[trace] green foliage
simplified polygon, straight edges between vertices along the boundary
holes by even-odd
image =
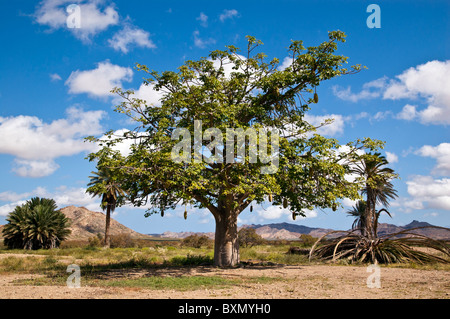
[[[126,200],[138,207],[151,205],[145,216],[160,214],[181,204],[207,209],[214,215],[216,221],[228,221],[219,228],[235,227],[238,215],[253,202],[262,203],[269,196],[273,198],[272,205],[285,206],[296,215],[304,216],[304,210],[316,208],[338,208],[340,198],[360,199],[359,184],[347,181],[346,177],[351,171],[350,163],[359,159],[358,150],[363,148],[373,152],[384,146],[382,142],[367,138],[347,143],[344,148],[335,140],[317,134],[317,129],[333,122],[333,118],[326,120],[321,125],[315,126],[305,120],[305,115],[319,100],[321,82],[340,76],[357,73],[362,69],[361,65],[346,67],[348,57],[336,54],[338,43],[344,43],[346,35],[340,31],[331,31],[324,42],[316,46],[304,47],[302,41],[292,41],[287,52],[292,58],[292,64],[284,70],[279,70],[280,62],[276,57],[269,61],[264,53],[258,52],[263,42],[251,36],[247,37],[248,45],[242,56],[238,47],[227,46],[225,50],[216,50],[196,61],[187,61],[174,71],[157,72],[137,63],[136,68],[145,74],[144,83],[163,93],[160,106],[155,106],[135,97],[133,91],[116,88],[112,91],[124,100],[115,110],[129,117],[136,125],[136,129],[120,134],[110,131],[106,133],[108,139],[86,138],[102,147],[99,151],[88,155],[89,161],[98,161],[100,166],[114,172],[114,177],[126,194]],[[196,130],[194,120],[202,122],[202,133],[207,128],[215,128],[225,133],[227,129],[277,129],[281,134],[278,147],[278,169],[267,175],[261,170],[269,165],[259,159],[254,163],[249,161],[249,153],[233,163],[221,162],[204,153],[199,162],[194,155],[191,161],[177,162],[172,159],[172,151],[179,141],[172,138],[176,129],[183,128],[193,137]],[[132,142],[129,156],[124,156],[114,149],[114,145],[125,141]],[[237,233],[233,230],[233,236],[225,236],[226,231],[216,232],[216,238],[222,235],[219,246],[236,239]],[[237,256],[236,252],[216,256],[217,264],[222,256]],[[211,147],[213,141],[203,141],[204,146]],[[232,149],[235,156],[237,147],[233,144]],[[223,155],[227,153],[223,144]],[[247,150],[249,141],[244,144]]]
[[[110,247],[113,248],[131,248],[136,246],[136,243],[134,239],[128,234],[119,234],[117,235],[112,235],[111,238],[111,242]]]
[[[111,212],[115,212],[114,211],[117,205],[122,203],[125,194],[124,193],[118,181],[118,175],[114,171],[109,168],[104,166],[103,167],[101,163],[97,165],[99,171],[91,173],[95,175],[89,177],[90,179],[86,192],[93,196],[97,196],[101,197],[101,206],[104,211],[109,207]]]
[[[301,234],[300,237],[300,242],[301,246],[306,247],[310,247],[316,242],[318,238],[316,238],[310,235],[306,234]]]
[[[51,199],[41,198],[35,197],[28,201],[24,204],[16,207],[12,213],[10,213],[6,219],[8,223],[3,229],[4,243],[7,247],[12,249],[16,248],[23,249],[46,249],[59,247],[62,241],[70,234],[69,225],[69,219],[63,213],[58,210],[55,201]]]
[[[102,246],[104,242],[104,238],[102,234],[100,233],[99,233],[95,236],[91,236],[93,237],[88,238],[88,247],[100,247]]]
[[[112,90],[125,100],[115,110],[128,116],[140,126],[134,131],[129,131],[117,138],[111,131],[108,140],[88,139],[99,143],[103,146],[101,150],[88,156],[89,160],[97,160],[113,171],[128,194],[127,199],[137,206],[152,204],[149,214],[162,212],[175,207],[181,202],[189,202],[195,206],[208,208],[213,214],[218,214],[222,204],[239,213],[253,201],[263,202],[268,194],[274,194],[273,205],[281,205],[286,197],[291,210],[303,215],[303,209],[309,209],[315,206],[323,208],[337,206],[337,199],[345,197],[356,198],[358,188],[355,184],[347,182],[344,177],[349,171],[349,167],[340,163],[355,157],[357,148],[379,148],[383,143],[366,139],[347,144],[348,152],[336,152],[340,146],[336,140],[313,134],[317,128],[304,121],[304,114],[310,109],[309,104],[314,104],[312,90],[318,88],[321,82],[339,76],[358,72],[362,68],[357,65],[350,68],[341,67],[348,61],[346,57],[334,54],[337,49],[337,42],[345,42],[345,33],[338,31],[330,32],[328,40],[318,46],[305,49],[301,41],[293,41],[289,47],[293,65],[282,71],[278,70],[279,62],[277,58],[267,62],[264,53],[253,53],[262,45],[261,41],[249,36],[246,58],[238,55],[239,49],[232,46],[211,52],[209,57],[194,61],[187,61],[176,71],[156,72],[139,63],[136,68],[148,74],[143,84],[153,84],[155,89],[165,93],[160,107],[146,104],[143,100],[133,97],[134,91]],[[224,132],[227,128],[274,127],[287,132],[280,142],[280,168],[276,174],[261,174],[262,163],[189,163],[175,163],[171,158],[171,152],[177,141],[171,139],[174,128],[186,128],[193,136],[194,130],[193,119],[200,120],[208,126],[217,128]],[[131,149],[131,154],[125,158],[117,151],[112,151],[112,146],[125,140],[132,140],[136,142]],[[225,73],[225,68],[233,67],[231,74]]]
[[[348,212],[358,218],[355,221],[354,226],[359,227],[363,234],[372,239],[377,237],[377,232],[378,220],[380,213],[384,211],[389,215],[391,214],[385,209],[376,210],[377,205],[389,206],[389,200],[397,198],[397,193],[391,181],[399,176],[392,169],[386,166],[388,162],[385,157],[378,153],[369,153],[361,156],[361,159],[355,163],[354,173],[358,174],[365,184],[361,191],[366,197],[366,201],[360,201],[354,209]]]
[[[196,248],[201,248],[202,246],[211,247],[212,247],[213,240],[212,240],[208,237],[205,235],[199,235],[196,234],[185,237],[182,241],[182,245],[184,246]]]
[[[176,256],[172,258],[171,258],[168,264],[174,266],[198,266],[211,265],[213,264],[213,260],[210,256],[198,255],[193,255],[189,254],[185,257]]]
[[[242,247],[251,247],[255,245],[259,245],[264,243],[264,239],[259,235],[257,234],[255,229],[253,228],[242,228],[238,233],[238,237],[239,245]]]

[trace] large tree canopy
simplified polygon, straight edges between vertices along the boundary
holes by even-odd
[[[304,215],[303,210],[316,207],[336,209],[341,198],[357,199],[360,185],[345,178],[351,172],[349,164],[358,157],[356,150],[360,148],[377,149],[383,143],[366,139],[350,142],[343,147],[335,140],[315,133],[318,128],[305,121],[305,115],[312,105],[318,103],[318,91],[321,82],[338,76],[357,73],[361,68],[360,64],[346,68],[347,57],[335,54],[338,42],[345,42],[345,34],[340,31],[329,32],[329,39],[317,46],[305,48],[302,41],[292,41],[288,50],[293,63],[288,67],[281,70],[278,58],[267,61],[267,56],[257,51],[263,42],[247,36],[248,44],[245,54],[233,46],[211,52],[209,56],[195,61],[187,61],[175,71],[157,72],[138,64],[137,68],[147,75],[144,82],[163,94],[160,106],[151,105],[133,96],[134,92],[117,88],[112,90],[125,100],[115,110],[128,116],[138,125],[136,129],[120,135],[108,132],[108,139],[89,139],[101,143],[104,148],[88,156],[114,171],[127,195],[127,199],[135,206],[151,205],[148,215],[175,208],[179,204],[189,204],[210,210],[216,220],[215,264],[220,266],[235,265],[239,260],[237,238],[237,216],[253,202],[260,203],[269,199],[272,204],[288,208],[296,215]],[[229,129],[247,131],[253,128],[258,135],[247,134],[243,144],[222,141]],[[133,140],[129,156],[124,156],[112,147],[126,139]],[[262,156],[263,139],[267,137],[268,156]],[[259,147],[255,161],[254,151],[248,149],[255,140]],[[180,143],[188,147],[178,150]],[[173,149],[180,158],[174,158]],[[331,119],[321,125],[332,123]],[[238,152],[247,148],[245,153]]]

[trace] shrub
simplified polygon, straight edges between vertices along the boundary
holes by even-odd
[[[311,247],[316,242],[318,238],[316,238],[310,235],[306,234],[301,234],[300,238],[300,242],[301,246],[306,247]]]
[[[119,235],[114,235],[110,236],[110,247],[113,248],[132,248],[136,246],[136,244],[133,238],[128,234],[117,234]]]
[[[200,248],[203,246],[212,247],[212,242],[213,242],[210,238],[205,235],[201,235],[194,234],[196,235],[191,235],[187,237],[182,240],[182,245],[184,246],[196,248]]]
[[[57,210],[57,205],[53,199],[40,198],[36,197],[17,207],[10,213],[6,219],[8,223],[3,229],[4,243],[8,248],[31,249],[35,250],[40,249],[46,249],[59,247],[61,243],[70,233],[69,224],[69,220],[61,211]]]
[[[88,241],[88,246],[91,247],[100,247],[102,246],[104,241],[103,240],[103,235],[100,233],[96,234],[98,235],[89,238]]]
[[[244,247],[252,246],[257,245],[264,243],[264,239],[259,235],[257,234],[255,229],[253,228],[241,228],[243,229],[239,230],[238,235],[239,246]]]

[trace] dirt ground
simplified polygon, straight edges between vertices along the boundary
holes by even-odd
[[[151,299],[155,298],[170,299],[208,299],[213,298],[230,299],[289,299],[298,298],[307,299],[311,298],[318,299],[376,299],[380,298],[387,299],[450,299],[450,271],[436,270],[427,270],[381,267],[379,275],[381,288],[369,288],[367,283],[368,277],[374,274],[365,267],[326,265],[302,265],[300,266],[258,266],[230,269],[220,269],[213,267],[173,268],[151,269],[128,271],[127,277],[150,276],[180,276],[185,275],[208,276],[220,276],[228,278],[245,279],[245,277],[274,277],[283,279],[260,283],[250,283],[218,289],[204,289],[189,291],[161,290],[151,290],[139,288],[110,288],[85,286],[81,276],[81,288],[69,288],[65,286],[20,286],[12,284],[14,280],[32,278],[39,275],[15,274],[8,274],[0,275],[0,298],[5,299],[121,299]],[[125,275],[120,271],[120,276]],[[372,284],[376,282],[369,280]]]

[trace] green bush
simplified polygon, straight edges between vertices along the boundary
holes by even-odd
[[[62,241],[67,238],[71,231],[69,230],[70,221],[61,211],[57,210],[56,202],[52,199],[35,197],[20,206],[16,206],[13,212],[10,213],[6,219],[8,223],[4,227],[3,231],[4,239],[4,244],[11,249],[27,249],[32,250],[56,248],[59,247]]]
[[[265,242],[263,238],[259,235],[257,234],[255,229],[253,228],[241,228],[243,229],[239,230],[238,235],[239,246],[244,247],[251,247],[255,245],[259,245],[264,243]]]
[[[117,235],[114,235],[110,236],[110,247],[113,248],[132,248],[136,247],[136,244],[133,238],[128,234],[121,234]]]
[[[212,247],[213,240],[212,240],[208,237],[205,235],[190,235],[182,240],[182,245],[184,246],[196,248],[200,248],[203,246]]]

